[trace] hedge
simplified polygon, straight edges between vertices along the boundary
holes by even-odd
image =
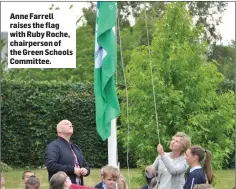
[[[56,127],[57,123],[63,119],[67,119],[72,122],[74,129],[74,133],[71,139],[72,141],[80,146],[84,155],[90,166],[99,168],[107,163],[107,141],[103,142],[98,135],[96,131],[95,118],[95,110],[93,90],[91,86],[87,86],[78,83],[74,84],[70,83],[49,82],[19,81],[1,80],[1,87],[2,90],[1,95],[1,124],[2,138],[1,151],[2,161],[13,167],[26,167],[24,166],[36,167],[45,165],[44,157],[44,153],[46,145],[57,138]],[[126,167],[126,154],[120,142],[118,142],[118,151],[121,167]],[[130,156],[130,167],[135,167],[134,158]]]

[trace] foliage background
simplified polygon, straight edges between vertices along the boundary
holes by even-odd
[[[199,145],[213,152],[213,166],[216,168],[221,168],[225,159],[228,159],[234,148],[234,92],[229,90],[222,91],[219,87],[224,80],[224,76],[217,69],[216,62],[207,60],[208,45],[202,36],[203,30],[202,26],[194,26],[191,21],[191,17],[185,7],[186,3],[172,3],[167,6],[167,10],[162,19],[157,20],[152,42],[150,46],[150,55],[148,46],[141,46],[136,48],[132,53],[130,61],[126,68],[126,72],[128,85],[129,105],[129,118],[130,130],[128,131],[125,126],[121,130],[120,137],[125,145],[129,142],[130,148],[137,158],[137,162],[140,167],[151,163],[155,159],[156,153],[155,147],[158,142],[158,134],[155,117],[155,111],[153,99],[152,84],[152,75],[155,88],[155,90],[160,138],[165,150],[169,152],[169,141],[174,134],[179,131],[183,131],[192,137],[192,144]],[[127,125],[125,111],[121,116],[122,125]],[[126,95],[124,90],[120,90],[120,95],[124,100]],[[122,102],[122,109],[126,109],[126,102]],[[126,137],[126,132],[130,132],[129,138]],[[152,62],[152,74],[149,68]]]
[[[1,84],[3,90],[1,96],[2,100],[1,107],[1,114],[2,118],[1,123],[2,141],[1,145],[2,161],[15,167],[33,167],[44,166],[44,152],[46,145],[57,138],[56,127],[59,120],[66,119],[70,120],[72,122],[74,129],[74,134],[72,137],[72,141],[79,145],[87,161],[91,167],[101,167],[107,163],[107,142],[103,142],[97,134],[95,122],[95,116],[94,97],[91,88],[82,84],[51,82],[28,82],[3,80]],[[126,155],[121,143],[118,143],[119,160],[122,167],[126,167]],[[134,161],[130,156],[130,165],[134,166]]]

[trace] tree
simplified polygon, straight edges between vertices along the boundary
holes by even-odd
[[[195,25],[198,26],[201,24],[203,24],[205,28],[203,34],[208,43],[213,43],[216,41],[221,39],[221,35],[216,30],[216,26],[217,26],[221,23],[222,13],[226,10],[226,6],[229,4],[226,2],[215,1],[215,2],[200,1],[196,2],[192,1],[188,4],[188,7],[192,16],[194,16],[195,20]]]
[[[223,93],[217,94],[218,85],[222,82],[224,78],[222,74],[218,72],[215,61],[207,61],[206,53],[208,49],[207,42],[199,40],[203,31],[203,27],[197,27],[192,24],[192,18],[186,8],[186,3],[179,2],[177,3],[170,3],[167,7],[163,18],[157,21],[152,43],[150,47],[151,54],[150,55],[153,66],[153,73],[150,72],[149,50],[149,46],[141,46],[135,49],[132,54],[131,59],[126,69],[126,75],[128,84],[129,106],[129,114],[130,132],[129,139],[127,139],[127,127],[125,111],[126,104],[125,103],[126,96],[124,91],[120,89],[119,92],[122,100],[121,107],[122,111],[121,118],[122,126],[119,137],[123,141],[125,145],[129,142],[130,148],[138,160],[137,162],[138,166],[142,166],[152,163],[156,155],[156,145],[158,144],[157,129],[152,91],[152,75],[154,83],[157,102],[158,123],[160,134],[160,140],[167,152],[168,150],[169,142],[172,136],[178,131],[184,131],[192,137],[192,143],[201,145],[213,152],[213,163],[214,167],[221,167],[224,158],[228,157],[233,148],[233,130],[234,96],[232,91],[228,91]]]
[[[212,45],[211,50],[208,57],[210,61],[214,60],[217,61],[218,64],[217,65],[218,69],[224,76],[225,77],[220,89],[219,88],[220,91],[229,90],[234,90],[235,71],[235,41],[231,40],[233,41],[229,44],[225,46],[226,45],[220,45],[214,44]]]
[[[86,20],[86,25],[91,27],[93,30],[93,34],[95,34],[96,17],[96,4],[94,2],[90,2],[90,6],[87,8],[83,8],[82,10],[84,19]]]
[[[83,26],[77,29],[77,34],[76,39],[77,37],[76,50],[76,62],[77,66],[76,69],[72,69],[71,72],[71,80],[75,82],[79,80],[80,81],[86,83],[93,83],[94,63],[94,36],[93,30],[91,26],[87,25],[88,26]]]
[[[1,58],[0,63],[0,77],[1,75],[0,79],[2,77],[7,65],[6,66],[7,62],[6,60],[2,60]],[[0,51],[2,55],[2,50],[6,43],[3,39],[0,39]]]
[[[205,28],[203,34],[204,38],[207,39],[208,43],[211,43],[221,39],[221,35],[216,30],[216,26],[220,24],[221,23],[222,13],[226,10],[227,2],[211,2],[201,1],[193,2],[191,1],[186,4],[189,10],[191,15],[194,19],[194,22],[196,26],[203,24]],[[164,7],[165,4],[169,4],[171,2],[119,2],[118,4],[120,9],[120,13],[122,13],[122,15],[121,19],[124,20],[128,20],[128,17],[134,17],[135,19],[141,16],[144,18],[143,15],[144,9],[145,7],[147,12],[148,18],[154,19],[152,18],[159,19],[163,15],[165,10]]]
[[[122,51],[124,64],[127,65],[131,57],[131,53],[133,49],[141,45],[147,45],[149,40],[150,45],[152,43],[153,35],[156,28],[155,24],[157,20],[161,19],[165,11],[165,5],[169,5],[169,2],[118,2],[119,23],[120,22],[119,26],[120,34],[118,32],[118,45],[121,35],[122,47]],[[214,44],[214,42],[220,39],[220,34],[216,32],[215,28],[220,22],[222,14],[228,4],[225,2],[190,2],[186,4],[186,5],[192,17],[192,22],[197,26],[203,25],[204,30],[202,33],[202,38],[207,40],[208,43]],[[121,66],[121,61],[119,58],[118,63],[118,83],[124,83],[123,78],[123,74]],[[121,24],[126,22],[130,22],[131,20],[127,19],[131,17],[135,20],[135,24],[131,27],[131,23],[127,24]],[[227,81],[227,85],[231,84]],[[120,56],[120,49],[118,53]],[[147,37],[147,31],[149,36]],[[145,25],[147,21],[147,26]]]

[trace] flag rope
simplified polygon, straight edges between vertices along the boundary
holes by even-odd
[[[126,158],[127,162],[128,178],[128,186],[129,184],[128,188],[131,189],[130,175],[129,160],[129,140],[130,132],[129,115],[129,101],[128,94],[127,83],[124,67],[123,57],[122,50],[122,44],[120,32],[119,18],[119,14],[117,17],[117,27],[119,38],[120,50],[121,62],[122,68],[124,79],[125,86],[126,100],[126,114],[127,130],[127,154]]]
[[[160,139],[158,119],[157,107],[156,96],[154,83],[153,74],[153,66],[152,64],[151,53],[149,39],[149,35],[147,21],[146,5],[146,1],[145,3],[145,9],[144,7],[145,13],[145,18],[146,30],[148,47],[149,57],[150,67],[152,82],[153,97],[154,99],[155,111],[156,123],[157,129],[158,141],[160,145]]]
[[[130,189],[131,189],[130,177],[129,158],[129,137],[130,133],[129,116],[129,100],[128,95],[127,82],[125,74],[123,58],[122,49],[122,42],[120,33],[119,16],[117,16],[117,27],[119,39],[120,49],[121,62],[124,79],[125,86],[126,100],[126,113],[127,131],[127,158],[126,156],[127,161],[128,179],[129,182],[128,183]],[[145,18],[146,30],[148,47],[149,55],[150,68],[151,72],[152,82],[152,87],[154,100],[155,112],[156,123],[157,129],[158,141],[160,144],[160,136],[158,120],[157,105],[156,99],[154,82],[153,75],[153,69],[151,57],[151,53],[149,39],[149,35],[147,23],[146,4],[145,2]]]

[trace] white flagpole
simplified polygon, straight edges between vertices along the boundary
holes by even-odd
[[[117,140],[116,123],[116,119],[113,119],[111,122],[111,134],[109,138],[108,139],[108,165],[115,166],[113,167],[118,167],[118,160],[117,156],[118,158],[117,149]]]
[[[117,120],[116,118],[111,121],[111,134],[109,138],[108,139],[108,165],[109,165],[119,168],[118,162],[118,158],[117,141]],[[117,34],[116,28],[115,25],[112,29],[115,34]],[[117,85],[117,69],[116,71],[116,87]],[[117,2],[116,5],[117,7]],[[117,12],[117,9],[116,10]]]

